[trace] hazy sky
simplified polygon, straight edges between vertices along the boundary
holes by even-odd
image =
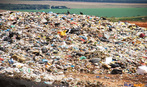
[[[0,2],[7,2],[20,1],[89,1],[87,2],[96,1],[107,1],[107,2],[111,1],[109,2],[113,1],[118,2],[122,1],[134,3],[135,2],[140,2],[138,3],[142,2],[145,3],[143,2],[147,3],[147,0],[0,0]]]

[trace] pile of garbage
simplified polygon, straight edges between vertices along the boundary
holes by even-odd
[[[67,14],[59,14],[51,12],[48,13],[44,12],[14,12],[8,11],[0,14],[0,73],[10,77],[19,78],[30,80],[37,82],[41,82],[43,81],[47,84],[52,84],[56,82],[62,83],[71,86],[83,85],[84,86],[86,82],[82,84],[77,78],[70,77],[66,77],[67,73],[77,73],[106,74],[143,74],[147,73],[147,37],[146,39],[147,32],[147,28],[140,27],[134,24],[130,24],[126,22],[111,22],[102,17],[91,16],[87,15]]]

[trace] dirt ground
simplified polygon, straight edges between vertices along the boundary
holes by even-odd
[[[0,13],[7,11],[5,10],[0,10]]]
[[[138,86],[139,87],[147,87],[147,75],[139,75],[125,74],[115,75],[109,74],[105,75],[93,74],[82,74],[72,73],[74,74],[70,74],[69,76],[71,75],[75,78],[77,78],[81,80],[81,81],[85,80],[85,81],[89,80],[87,81],[93,82],[97,81],[102,82],[104,86],[109,87],[124,87],[127,83],[129,86],[129,84]]]
[[[132,21],[128,21],[128,23],[135,24],[141,27],[143,27],[147,28],[147,22],[138,22]]]

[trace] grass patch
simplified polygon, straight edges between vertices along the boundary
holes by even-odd
[[[143,22],[147,22],[147,16],[138,16],[134,17],[112,17],[106,18],[109,20],[113,22],[120,21],[136,21]]]

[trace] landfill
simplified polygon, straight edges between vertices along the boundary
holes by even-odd
[[[88,15],[80,14],[61,14],[50,12],[17,12],[7,11],[0,14],[0,73],[10,77],[16,78],[20,78],[29,80],[37,82],[43,82],[50,85],[56,83],[65,84],[69,86],[77,86],[84,87],[86,84],[86,82],[81,83],[77,78],[72,77],[66,77],[66,73],[74,73],[81,74],[79,73],[100,74],[147,74],[147,29],[134,24],[130,24],[126,22],[112,22],[103,17],[92,16]],[[102,83],[95,83],[95,84],[99,85]]]

